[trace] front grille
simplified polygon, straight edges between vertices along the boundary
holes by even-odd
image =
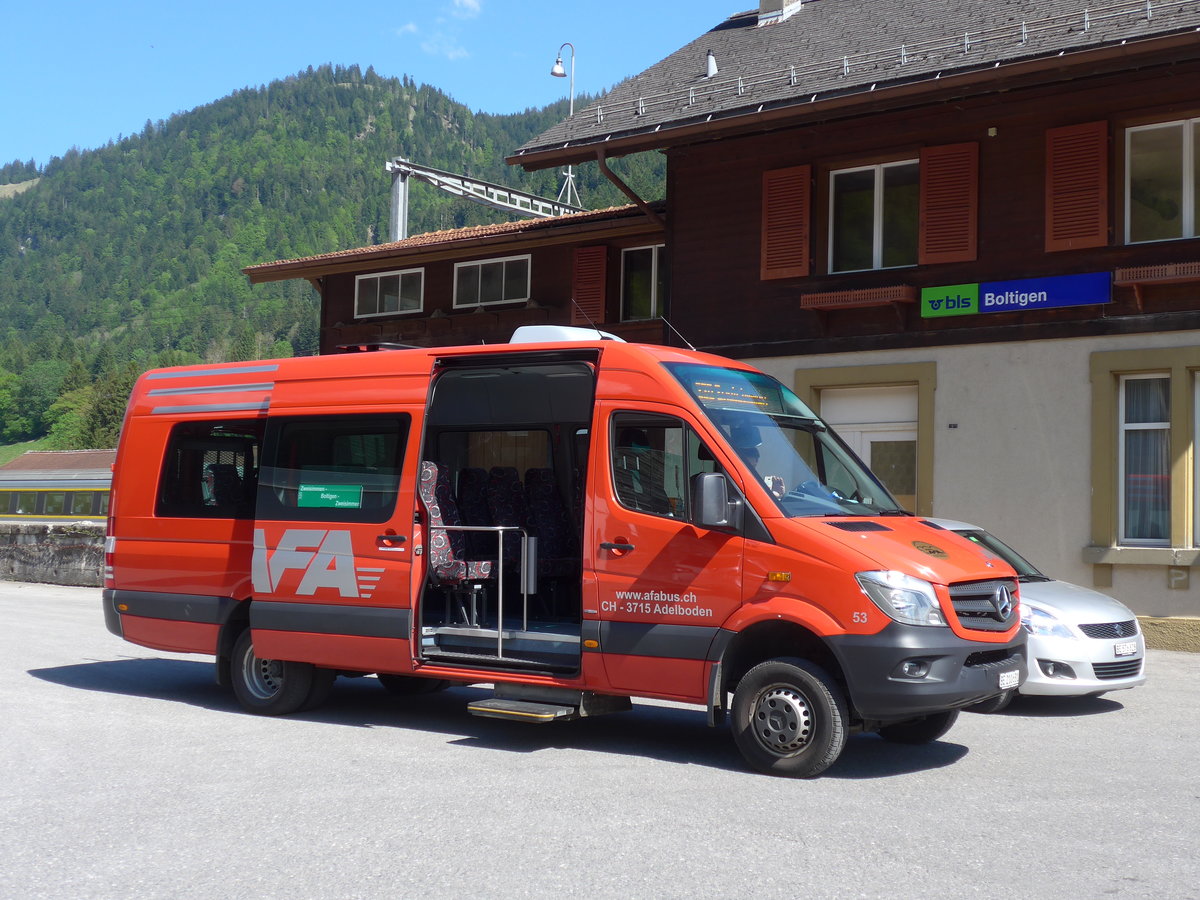
[[[1077,626],[1087,637],[1097,639],[1109,639],[1135,636],[1138,632],[1137,620],[1129,620],[1122,622],[1095,624],[1085,624]]]
[[[1022,648],[1004,648],[994,650],[974,652],[967,656],[964,662],[964,667],[985,669],[1008,668],[1015,662],[1019,664],[1024,658]]]
[[[1093,663],[1094,675],[1099,679],[1114,679],[1130,677],[1140,674],[1142,665],[1142,658],[1109,663]]]
[[[1013,579],[996,579],[987,581],[952,584],[948,587],[954,611],[963,627],[971,630],[988,631],[1005,631],[1015,624],[1017,618],[1016,583]],[[1007,591],[1008,609],[1004,608],[1004,591]]]

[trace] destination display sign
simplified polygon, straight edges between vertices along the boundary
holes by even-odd
[[[359,485],[329,485],[299,484],[297,506],[303,508],[339,508],[358,509],[362,507],[363,486]]]
[[[985,283],[953,285],[921,289],[921,316],[927,318],[1024,311],[1110,303],[1112,299],[1112,272],[1100,272]]]

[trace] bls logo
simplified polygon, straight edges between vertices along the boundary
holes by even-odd
[[[350,532],[313,529],[287,529],[274,550],[268,549],[264,529],[255,529],[252,562],[252,581],[255,592],[260,595],[276,593],[289,570],[304,573],[293,593],[297,596],[313,596],[320,588],[334,589],[344,598],[370,598],[384,571],[380,568],[356,567]]]
[[[959,295],[952,297],[933,298],[928,301],[931,309],[936,312],[943,309],[948,310],[966,310],[972,308],[973,302],[972,298]]]

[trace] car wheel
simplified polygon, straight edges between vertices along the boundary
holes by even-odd
[[[958,718],[959,710],[950,710],[907,721],[881,727],[877,730],[881,737],[890,742],[908,744],[924,744],[933,742],[948,732]]]
[[[757,665],[743,676],[734,693],[732,708],[733,731],[736,744],[746,760],[756,770],[769,774],[806,778],[820,774],[838,758],[847,740],[847,707],[841,688],[827,672],[807,660],[787,658],[771,660]]]
[[[322,701],[331,687],[334,673],[328,670],[319,670],[310,664],[261,658],[256,655],[253,648],[250,629],[245,629],[235,641],[231,664],[232,686],[237,700],[246,711],[261,715],[284,715]]]
[[[1015,690],[1008,690],[989,699],[966,707],[966,711],[984,714],[990,714],[997,713],[1008,707],[1014,698],[1015,694]]]

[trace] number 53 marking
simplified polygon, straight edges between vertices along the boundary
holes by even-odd
[[[852,621],[856,624],[866,624],[869,620],[867,611],[857,611],[852,613]]]

